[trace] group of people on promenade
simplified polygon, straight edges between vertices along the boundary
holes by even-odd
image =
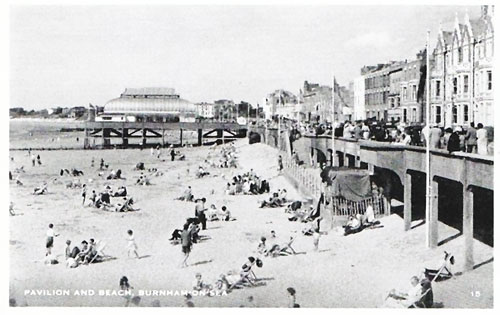
[[[333,128],[336,137],[341,137],[346,139],[369,140],[398,144],[403,145],[426,146],[429,141],[431,149],[442,149],[446,150],[450,153],[459,151],[484,155],[493,155],[493,129],[485,126],[481,123],[476,124],[472,122],[467,126],[462,126],[458,125],[454,126],[442,127],[437,124],[421,125],[409,125],[405,123],[387,123],[382,120],[378,121],[371,119],[364,120],[337,122],[333,126],[329,123],[305,123],[294,121],[287,121],[281,124],[282,130],[287,129],[293,132],[297,132],[301,134],[310,134],[318,136],[323,135],[331,135]],[[268,125],[277,128],[277,124]]]

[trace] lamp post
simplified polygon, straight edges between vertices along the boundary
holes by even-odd
[[[426,120],[428,127],[428,133],[425,158],[426,156],[426,223],[426,241],[428,247],[434,247],[432,236],[431,238],[432,229],[438,227],[432,227],[432,222],[431,221],[435,218],[431,218],[432,206],[432,196],[431,177],[430,170],[431,172],[430,161],[430,137],[431,133],[430,122],[430,86],[429,82],[430,74],[429,49],[429,41],[430,33],[431,32],[427,31],[426,52]]]
[[[335,101],[335,77],[333,74],[332,79],[332,118],[331,116],[332,122],[331,121],[332,127],[332,136],[331,140],[332,144],[331,151],[332,149],[331,165],[335,167],[335,158],[336,154],[335,147]]]

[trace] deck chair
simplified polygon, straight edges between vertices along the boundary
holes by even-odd
[[[434,270],[425,268],[425,272],[426,276],[430,276],[433,277],[431,281],[431,283],[436,281],[437,280],[441,277],[443,279],[448,279],[453,277],[453,273],[448,269],[448,265],[453,265],[454,263],[454,256],[451,254],[445,251],[445,256],[442,264],[438,270]]]
[[[105,242],[99,241],[98,241],[96,245],[96,253],[89,263],[89,264],[93,263],[95,259],[99,256],[103,258],[106,257],[111,257],[104,253],[104,249],[105,249],[107,245]]]

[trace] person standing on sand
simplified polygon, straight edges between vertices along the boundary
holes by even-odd
[[[32,164],[32,166],[35,167],[36,163],[36,157],[33,153],[31,156]]]
[[[183,230],[181,233],[181,239],[182,251],[184,255],[184,258],[181,265],[181,268],[186,267],[188,266],[187,261],[189,257],[191,250],[192,243],[191,238],[191,233],[189,229],[189,224],[187,223],[183,225]]]
[[[85,205],[86,196],[87,192],[87,189],[86,184],[83,184],[82,189],[82,199],[83,197],[82,205]]]
[[[292,287],[288,287],[287,290],[288,295],[289,299],[288,306],[290,308],[298,308],[300,307],[299,304],[296,303],[296,292],[294,288]]]
[[[201,198],[203,199],[198,199],[198,201],[195,207],[195,215],[199,220],[202,225],[202,230],[206,230],[206,224],[207,220],[206,218],[205,211],[207,210],[205,206],[206,198]]]
[[[46,256],[47,256],[51,255],[51,251],[53,247],[54,243],[54,238],[60,235],[56,233],[55,233],[53,229],[53,223],[49,224],[49,228],[46,233],[47,238],[46,241]]]
[[[40,167],[42,164],[41,162],[41,158],[39,154],[37,156],[37,162]]]
[[[283,169],[283,164],[282,157],[280,154],[278,158],[279,172],[281,173]]]
[[[94,157],[92,157],[91,163],[91,167],[94,168]]]
[[[128,239],[128,256],[130,259],[131,255],[132,254],[134,254],[139,260],[140,256],[138,255],[137,248],[138,250],[135,240],[134,234],[132,230],[128,230],[127,232],[128,236],[127,241]]]

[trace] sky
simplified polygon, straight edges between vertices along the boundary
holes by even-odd
[[[10,11],[10,107],[38,109],[60,106],[86,106],[90,103],[101,106],[121,94],[126,87],[174,87],[181,97],[193,102],[209,102],[219,99],[231,99],[237,102],[244,100],[256,105],[269,93],[277,89],[285,89],[297,94],[305,81],[331,85],[333,75],[341,85],[346,85],[360,74],[360,67],[395,60],[413,59],[418,51],[426,47],[426,31],[431,31],[431,47],[435,46],[440,21],[445,29],[452,30],[456,12],[462,23],[466,10],[472,19],[480,15],[480,6],[143,6],[12,6]]]

